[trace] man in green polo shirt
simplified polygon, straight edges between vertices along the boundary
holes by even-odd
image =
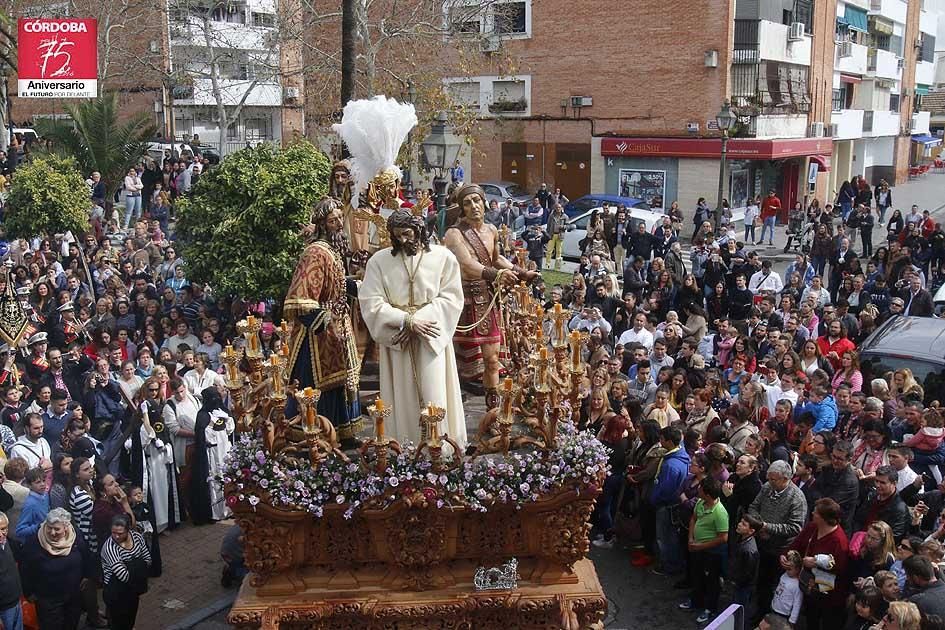
[[[679,609],[701,611],[696,623],[705,624],[716,615],[720,593],[720,579],[723,560],[727,545],[729,526],[728,513],[719,499],[722,491],[721,483],[713,477],[706,477],[700,485],[699,497],[690,521],[688,546],[690,551],[690,582],[693,587],[690,600],[679,604]]]

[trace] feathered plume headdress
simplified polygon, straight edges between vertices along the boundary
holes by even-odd
[[[354,185],[353,198],[366,189],[369,182],[384,170],[394,171],[399,179],[402,173],[395,163],[399,151],[409,132],[418,122],[413,104],[399,103],[380,94],[371,99],[351,101],[344,107],[342,122],[331,127],[341,137],[351,154],[351,175]]]

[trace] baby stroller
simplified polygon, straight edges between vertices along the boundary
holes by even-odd
[[[816,223],[812,222],[808,219],[807,213],[803,212],[793,213],[789,218],[787,230],[787,241],[782,252],[787,253],[792,250],[796,253],[809,254],[811,248],[816,226]]]

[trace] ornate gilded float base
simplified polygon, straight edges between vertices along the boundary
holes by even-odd
[[[356,586],[332,586],[330,579],[324,587],[311,588],[290,596],[260,596],[246,579],[227,619],[238,629],[285,630],[294,629],[329,630],[582,630],[601,629],[607,605],[605,596],[591,561],[585,558],[574,564],[575,583],[546,585],[530,581],[525,574],[514,591],[474,591],[470,583],[421,592],[389,590],[377,584],[376,576],[358,571],[354,576]]]

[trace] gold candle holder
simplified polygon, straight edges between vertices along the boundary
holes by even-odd
[[[386,418],[391,414],[391,408],[387,407],[382,398],[378,397],[373,405],[368,407],[368,412],[370,416],[374,421],[375,427],[375,442],[380,445],[384,445],[390,441],[385,435],[384,427]]]
[[[566,348],[568,340],[565,331],[565,324],[570,314],[565,311],[560,303],[555,303],[550,317],[554,322],[552,338],[552,346],[556,348]]]
[[[242,375],[239,369],[239,365],[243,357],[243,353],[242,349],[234,349],[233,345],[228,344],[221,355],[221,359],[225,365],[226,377],[226,384],[229,389],[234,389],[242,387]]]
[[[262,352],[258,334],[263,323],[254,316],[250,315],[244,320],[237,322],[237,330],[239,334],[243,335],[246,341],[246,354],[248,358],[252,357],[261,356]]]
[[[295,392],[295,396],[300,408],[300,414],[303,419],[303,426],[304,430],[307,435],[317,435],[319,432],[316,407],[321,394],[320,390],[311,387],[307,387],[300,391]]]
[[[274,353],[270,357],[269,361],[264,366],[264,370],[269,374],[271,383],[271,393],[274,398],[286,398],[284,377],[285,369],[279,354]]]
[[[445,416],[445,409],[437,406],[432,402],[428,402],[421,412],[420,422],[421,426],[421,440],[426,442],[432,446],[437,447],[441,446],[442,441],[439,435],[439,424]]]

